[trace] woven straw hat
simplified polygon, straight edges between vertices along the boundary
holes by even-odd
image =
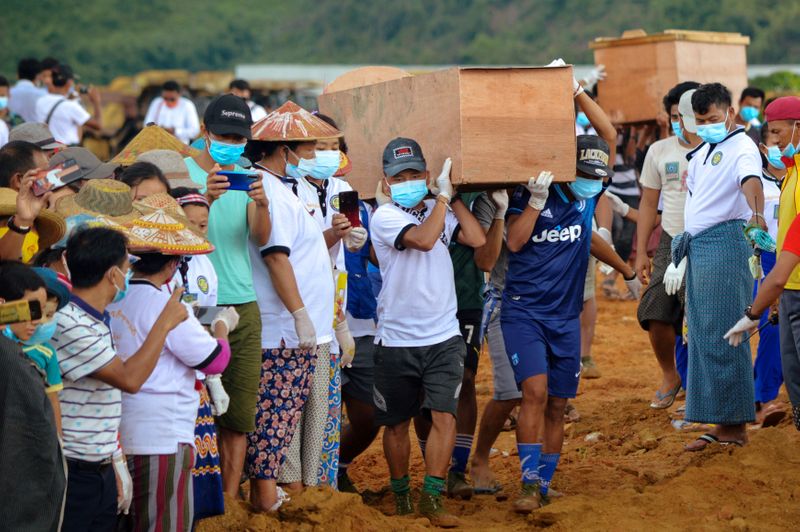
[[[138,156],[146,152],[159,149],[163,149],[173,151],[178,153],[185,157],[197,155],[198,151],[185,144],[160,126],[154,125],[148,125],[141,130],[127,145],[124,149],[110,161],[124,166],[128,166],[136,162]]]
[[[64,197],[58,200],[55,211],[65,217],[83,213],[96,217],[101,216],[119,224],[124,224],[133,221],[142,214],[134,208],[131,196],[131,190],[129,186],[119,181],[108,179],[97,179],[87,181],[77,194]]]
[[[63,216],[50,210],[43,209],[35,220],[34,226],[38,234],[39,244],[39,249],[43,249],[48,247],[59,240],[64,234],[66,230],[66,224]],[[0,217],[8,217],[16,214],[16,208],[17,192],[10,188],[0,188]]]
[[[342,137],[343,133],[293,102],[288,101],[280,107],[252,126],[252,140],[263,141],[311,141],[321,139]]]
[[[131,222],[128,226],[136,241],[130,246],[131,252],[155,252],[167,255],[197,255],[211,253],[214,249],[213,245],[206,239],[198,235],[188,227],[186,223],[178,220],[174,214],[169,214],[162,209],[158,209]]]

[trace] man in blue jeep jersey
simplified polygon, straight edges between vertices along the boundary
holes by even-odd
[[[509,204],[507,243],[510,252],[507,279],[502,301],[501,324],[506,349],[522,398],[517,430],[517,442],[522,472],[522,494],[514,503],[514,511],[528,513],[540,507],[558,463],[563,439],[563,418],[567,400],[575,397],[579,382],[581,345],[580,314],[582,309],[584,285],[590,253],[623,273],[630,290],[637,296],[641,287],[632,268],[625,263],[601,237],[592,238],[592,221],[597,201],[607,185],[603,181],[614,173],[608,165],[611,154],[608,143],[598,136],[582,135],[577,137],[577,176],[574,182],[552,184],[553,175],[546,171],[515,190]],[[538,442],[544,428],[544,443]]]

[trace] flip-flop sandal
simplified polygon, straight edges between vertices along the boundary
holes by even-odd
[[[473,486],[473,495],[495,495],[503,489],[502,484],[496,481],[493,486],[487,487],[483,487]]]
[[[681,388],[680,382],[676,387],[663,394],[659,389],[655,392],[655,400],[650,403],[650,408],[655,409],[666,409],[672,406]]]
[[[783,420],[786,415],[786,411],[779,405],[773,405],[775,406],[768,407],[762,422],[761,427],[764,428],[776,426]]]
[[[511,431],[515,430],[517,426],[517,418],[512,411],[508,416],[501,430],[504,432]]]
[[[580,421],[581,416],[577,409],[570,403],[568,403],[565,409],[564,418],[565,423],[572,423]]]
[[[718,442],[721,446],[725,447],[732,446],[740,447],[744,447],[745,443],[744,441],[740,440],[718,440]]]
[[[716,436],[710,433],[705,433],[697,438],[695,441],[690,444],[684,446],[684,450],[687,452],[696,452],[704,450],[710,445],[714,443],[718,443],[721,441]],[[699,442],[703,442],[703,446],[694,447],[690,447],[694,444],[696,444]]]

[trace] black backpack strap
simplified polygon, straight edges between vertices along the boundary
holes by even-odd
[[[49,126],[52,116],[55,111],[62,103],[66,101],[66,98],[63,98],[54,104],[54,105],[49,112],[46,118],[45,123]]]

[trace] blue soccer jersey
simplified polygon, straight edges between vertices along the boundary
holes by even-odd
[[[542,320],[578,318],[582,310],[584,286],[590,252],[593,219],[597,197],[588,200],[570,201],[558,185],[553,185],[544,208],[539,215],[529,241],[516,253],[510,253],[506,284],[503,296],[503,313],[512,316]],[[520,185],[513,193],[507,215],[521,214],[527,205],[530,195],[528,189]]]

